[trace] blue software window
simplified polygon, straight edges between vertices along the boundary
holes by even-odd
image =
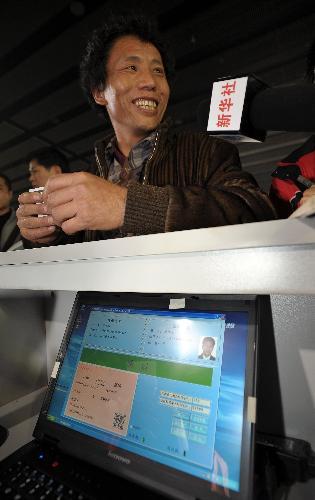
[[[219,404],[222,382],[221,374],[226,326],[226,316],[219,313],[184,311],[165,311],[116,308],[101,306],[82,306],[77,318],[49,410],[49,419],[101,440],[210,481],[216,450],[221,447],[218,432],[221,417],[224,442],[224,421]],[[229,474],[231,488],[238,489],[237,481]],[[235,453],[239,452],[240,446],[236,436]],[[235,478],[239,471],[235,469]]]

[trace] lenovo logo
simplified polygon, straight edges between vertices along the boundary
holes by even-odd
[[[117,454],[110,451],[108,451],[108,456],[113,459],[125,464],[128,465],[131,463],[130,459],[127,458]]]

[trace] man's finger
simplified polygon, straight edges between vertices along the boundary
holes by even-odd
[[[84,172],[76,172],[72,173],[65,173],[56,175],[49,178],[45,186],[43,194],[43,199],[46,200],[47,196],[51,193],[58,190],[62,189],[85,182],[85,177],[91,175]]]
[[[66,221],[62,223],[61,227],[62,229],[65,233],[70,235],[82,230],[85,229],[85,225],[76,217],[74,217],[74,218],[66,220]]]
[[[18,197],[18,200],[20,204],[33,204],[40,203],[43,201],[42,194],[41,192],[23,192],[25,193],[21,193]]]
[[[68,187],[59,189],[50,193],[45,196],[45,202],[48,206],[51,211],[54,207],[57,207],[68,203],[72,201],[74,197],[74,189],[70,186]]]
[[[48,226],[43,228],[29,229],[26,228],[20,231],[23,237],[31,241],[45,243],[53,241],[56,237],[56,227],[54,226]]]
[[[37,204],[23,204],[19,206],[16,212],[17,217],[27,217],[41,215],[46,215],[49,213],[48,208],[46,204],[39,203]]]
[[[51,227],[55,227],[54,224],[53,218],[50,216],[46,217],[27,217],[23,218],[23,217],[18,218],[17,223],[18,226],[21,230],[25,228],[29,229]]]
[[[77,213],[76,206],[73,201],[70,201],[70,202],[56,207],[51,210],[53,220],[59,225],[63,225],[61,224],[68,219],[71,219],[75,217]]]

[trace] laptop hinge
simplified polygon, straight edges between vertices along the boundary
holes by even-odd
[[[42,435],[37,437],[37,439],[39,439],[45,443],[45,444],[52,445],[56,447],[59,445],[59,439],[55,438],[52,437],[46,434],[42,434]]]

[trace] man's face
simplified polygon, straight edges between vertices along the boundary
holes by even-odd
[[[29,166],[29,179],[31,183],[33,188],[46,186],[45,185],[48,179],[51,174],[50,169],[47,168],[42,165],[38,164],[37,160],[31,160]]]
[[[3,178],[0,177],[0,214],[2,213],[6,213],[8,208],[10,207],[10,203],[12,198],[12,191],[9,190]]]
[[[205,340],[203,343],[203,351],[204,355],[208,357],[209,356],[211,355],[214,347],[214,343],[210,340]]]
[[[107,63],[107,81],[102,92],[107,110],[118,139],[122,136],[127,141],[136,143],[157,127],[164,115],[169,99],[169,87],[166,77],[160,53],[152,44],[144,42],[133,36],[124,36],[116,41],[111,49]]]

